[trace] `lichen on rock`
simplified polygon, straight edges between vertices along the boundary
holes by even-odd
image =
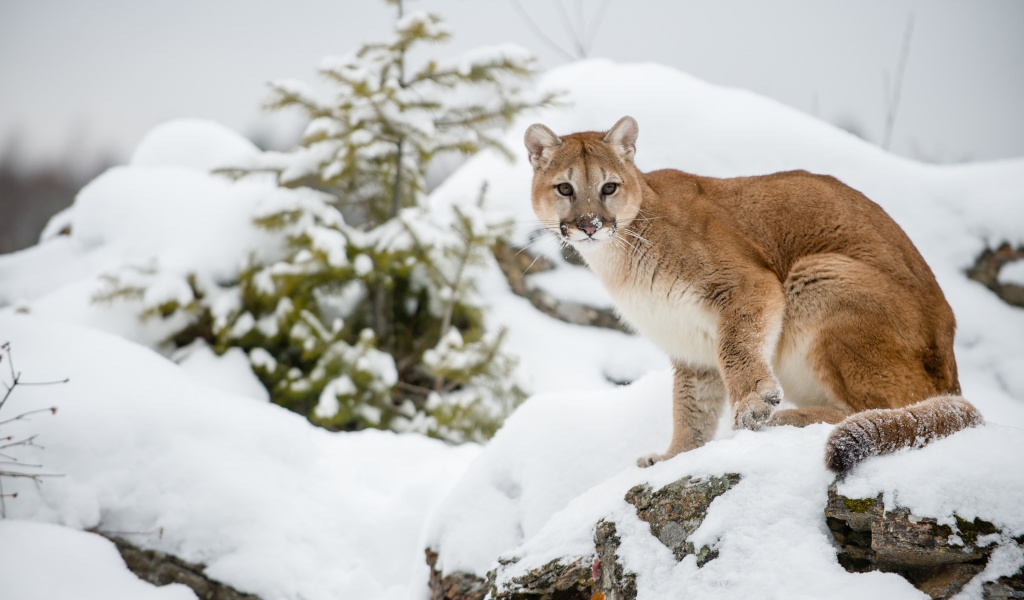
[[[992,536],[1001,533],[994,524],[979,518],[970,521],[954,514],[955,526],[939,522],[933,518],[918,517],[904,507],[886,508],[881,495],[875,498],[850,498],[840,495],[834,483],[829,489],[825,514],[828,526],[839,550],[838,561],[848,571],[858,573],[877,571],[897,573],[932,598],[949,598],[960,592],[968,582],[984,570],[989,557],[998,545],[991,543]],[[983,585],[983,598],[1024,598],[1024,594],[1012,587],[1019,584],[1024,589],[1021,572]]]
[[[717,550],[706,546],[697,549],[688,539],[702,523],[713,500],[740,482],[740,475],[733,473],[723,475],[701,478],[685,477],[654,492],[649,485],[640,485],[630,489],[625,500],[636,507],[638,517],[650,525],[652,533],[672,551],[677,560],[682,560],[688,555],[696,556],[698,567],[717,557]]]
[[[590,600],[595,590],[593,575],[594,556],[590,555],[585,556],[561,558],[549,562],[541,567],[512,578],[499,589],[493,587],[497,572],[492,571],[488,578],[492,585],[491,597],[495,600],[578,600]]]
[[[426,561],[430,569],[429,585],[430,589],[430,600],[483,600],[489,589],[488,581],[471,573],[459,572],[445,574],[437,567],[438,553],[428,548],[426,552]]]

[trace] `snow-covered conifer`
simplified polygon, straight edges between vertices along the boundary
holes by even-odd
[[[482,440],[494,432],[522,395],[511,378],[515,360],[501,349],[505,333],[490,326],[474,288],[476,269],[491,260],[490,249],[510,226],[481,210],[485,190],[456,206],[426,208],[426,172],[432,160],[447,152],[470,154],[488,147],[509,154],[498,138],[502,127],[526,109],[553,103],[552,94],[535,95],[521,85],[532,76],[534,59],[523,49],[509,45],[475,50],[453,59],[410,61],[410,51],[422,45],[443,43],[450,35],[439,16],[423,12],[405,12],[401,0],[389,0],[398,13],[392,40],[364,45],[349,56],[324,58],[319,69],[334,91],[323,98],[299,81],[273,82],[269,108],[299,107],[310,118],[301,145],[287,152],[263,152],[244,168],[218,170],[237,179],[270,171],[279,186],[319,190],[269,204],[252,218],[257,225],[279,236],[285,251],[273,260],[253,258],[243,265],[235,282],[166,279],[149,267],[120,272],[98,298],[142,300],[144,317],[188,316],[189,326],[173,340],[180,346],[201,337],[221,353],[236,346],[248,352],[252,366],[274,400],[328,428],[346,430],[370,427],[420,432],[453,441]]]

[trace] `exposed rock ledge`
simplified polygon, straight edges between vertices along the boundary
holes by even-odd
[[[996,526],[980,518],[969,521],[956,516],[956,530],[951,526],[938,524],[935,519],[917,517],[902,507],[885,508],[880,494],[877,498],[853,499],[837,494],[834,484],[830,489],[825,514],[827,522],[839,550],[838,561],[849,572],[885,571],[899,574],[932,598],[949,598],[958,593],[966,583],[983,570],[996,545],[1000,532]],[[983,597],[993,599],[1024,598],[1024,568],[1015,574],[983,585]],[[1023,536],[1014,540],[1019,544],[1024,544]]]
[[[607,328],[632,333],[618,318],[612,309],[599,308],[572,301],[558,299],[545,291],[530,284],[526,276],[527,270],[536,273],[550,270],[554,268],[550,261],[542,256],[534,255],[523,248],[507,245],[500,242],[493,247],[494,255],[512,290],[516,294],[529,300],[533,306],[542,312],[557,319],[574,324]]]
[[[1024,286],[1013,283],[1001,282],[999,276],[1001,269],[1008,264],[1018,261],[1024,260],[1024,246],[1013,247],[1008,243],[1004,243],[994,250],[986,248],[967,271],[968,277],[985,285],[1005,302],[1011,305],[1024,308]]]
[[[838,494],[833,483],[823,517],[832,531],[840,564],[849,572],[885,571],[901,575],[932,598],[949,598],[983,570],[1002,533],[991,523],[979,518],[970,522],[956,517],[956,530],[931,518],[918,518],[903,507],[884,508],[881,497],[868,499],[848,498]],[[436,567],[437,553],[427,550],[432,600],[636,600],[636,575],[623,570],[616,556],[619,540],[614,523],[603,520],[595,525],[594,554],[564,557],[511,579],[498,577],[512,562],[502,563],[485,578],[466,573],[442,574]],[[680,559],[693,554],[701,567],[717,557],[715,548],[696,548],[686,539],[700,526],[711,502],[741,481],[736,473],[700,479],[686,477],[655,491],[648,486],[635,486],[624,498],[636,508],[638,517],[650,524],[651,532]],[[1013,575],[982,584],[982,594],[986,600],[1024,599],[1024,567]],[[1024,537],[1013,540],[1024,548]]]
[[[258,596],[244,593],[210,578],[205,575],[203,565],[190,563],[163,552],[143,549],[122,538],[110,535],[100,530],[90,530],[113,542],[130,570],[139,578],[157,586],[179,583],[191,588],[200,600],[261,600]]]

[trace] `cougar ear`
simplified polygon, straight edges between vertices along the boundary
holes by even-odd
[[[636,120],[629,116],[624,116],[607,132],[604,138],[604,142],[610,145],[619,155],[622,158],[628,162],[632,162],[635,154],[635,145],[638,134],[638,125]]]
[[[543,124],[536,123],[530,126],[526,131],[524,137],[524,142],[529,154],[529,160],[535,171],[549,158],[552,150],[562,145],[562,141],[556,134]]]

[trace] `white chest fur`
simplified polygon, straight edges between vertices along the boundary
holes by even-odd
[[[697,366],[717,367],[716,338],[718,315],[706,308],[702,299],[691,291],[685,281],[668,282],[668,278],[658,277],[652,286],[624,274],[622,266],[609,248],[584,248],[579,249],[591,268],[600,278],[609,292],[617,309],[626,322],[676,360]]]
[[[700,300],[691,293],[664,295],[635,288],[627,289],[610,290],[621,316],[640,333],[653,342],[674,359],[697,366],[713,367],[717,365],[715,344],[718,320],[716,315],[703,307]]]

